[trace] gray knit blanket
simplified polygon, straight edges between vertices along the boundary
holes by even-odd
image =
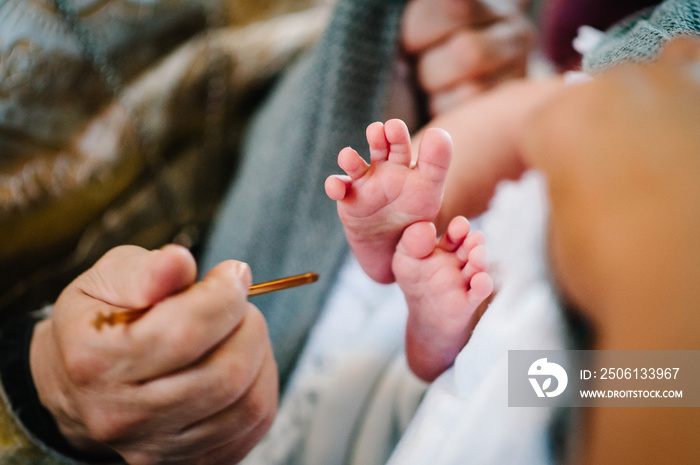
[[[315,284],[250,299],[263,311],[266,317],[281,378],[286,379],[322,306],[326,294],[348,249],[342,228],[337,216],[335,203],[327,198],[323,188],[325,177],[337,172],[337,154],[343,146],[365,147],[364,130],[369,123],[381,119],[391,68],[396,50],[396,37],[404,0],[340,0],[324,35],[311,55],[293,68],[275,90],[251,126],[243,149],[244,161],[238,170],[220,216],[214,227],[201,267],[204,272],[223,259],[233,258],[250,264],[255,282],[311,271],[320,272],[320,280]]]

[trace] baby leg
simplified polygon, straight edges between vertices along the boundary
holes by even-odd
[[[356,151],[348,147],[339,152],[338,161],[347,176],[330,176],[325,185],[327,195],[338,202],[338,211],[349,243],[360,264],[368,275],[379,282],[387,283],[395,281],[390,264],[397,244],[405,227],[417,221],[432,221],[438,213],[441,204],[447,170],[452,156],[452,144],[450,136],[444,131],[436,128],[428,129],[422,139],[416,164],[411,163],[411,142],[407,127],[401,120],[393,119],[384,124],[377,122],[366,128],[372,164],[367,164]]]
[[[406,351],[409,364],[417,375],[427,381],[432,381],[452,364],[459,351],[465,346],[485,307],[484,303],[493,291],[492,277],[486,272],[488,261],[484,235],[480,232],[470,233],[470,224],[465,217],[456,217],[450,223],[444,236],[437,243],[435,226],[427,222],[415,223],[406,229],[399,243],[393,261],[393,269],[397,282],[405,295],[409,311],[406,333]]]

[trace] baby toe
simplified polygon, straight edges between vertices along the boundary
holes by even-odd
[[[419,259],[427,257],[434,251],[436,244],[436,230],[434,224],[424,221],[410,224],[404,231],[397,248],[397,252],[405,254],[413,258]]]

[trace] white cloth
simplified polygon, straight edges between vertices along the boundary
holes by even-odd
[[[242,463],[246,465],[337,465],[350,464],[365,465],[385,463],[401,433],[407,426],[414,413],[426,386],[408,370],[403,355],[403,340],[407,309],[400,289],[395,285],[379,285],[366,276],[354,258],[350,256],[341,271],[319,320],[312,331],[282,399],[277,417],[267,435]]]
[[[423,398],[425,386],[408,370],[403,353],[406,307],[399,288],[375,284],[365,276],[353,258],[348,258],[320,319],[312,333],[281,403],[279,414],[267,436],[242,463],[249,465],[380,465],[388,463],[392,465],[513,464],[551,464],[547,441],[553,411],[545,408],[512,408],[507,406],[507,350],[512,349],[564,349],[564,327],[554,294],[548,282],[544,248],[547,207],[543,181],[537,173],[528,172],[520,182],[502,182],[488,212],[472,224],[485,232],[499,292],[477,326],[469,343],[458,356],[454,366],[431,385]]]
[[[543,180],[536,172],[528,172],[521,181],[502,183],[489,210],[480,220],[496,270],[498,293],[478,324],[469,342],[459,355],[453,367],[432,384],[408,430],[402,439],[390,461],[389,465],[443,465],[472,464],[487,465],[525,464],[532,465],[552,463],[547,434],[555,411],[547,408],[508,408],[507,390],[508,372],[508,350],[563,349],[565,331],[555,294],[548,282],[545,249],[547,206]]]

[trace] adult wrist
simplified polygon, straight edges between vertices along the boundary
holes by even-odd
[[[33,378],[30,361],[30,351],[36,325],[43,320],[42,316],[33,314],[16,319],[4,324],[0,332],[0,364],[0,378],[10,407],[14,416],[33,439],[67,458],[82,462],[95,464],[122,463],[121,457],[114,453],[107,454],[90,452],[77,449],[64,437],[52,415],[41,402]]]

